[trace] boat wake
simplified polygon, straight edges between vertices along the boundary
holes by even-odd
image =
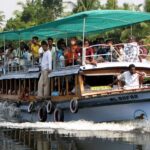
[[[98,133],[103,131],[108,132],[126,133],[130,132],[138,132],[143,133],[150,132],[150,121],[135,121],[119,122],[101,123],[95,123],[87,121],[81,120],[80,121],[64,122],[49,122],[41,123],[43,122],[30,123],[28,122],[24,123],[20,123],[8,122],[4,121],[0,122],[0,127],[10,128],[17,129],[31,129],[37,131],[58,132],[56,133],[63,134],[69,134],[67,133],[73,134],[81,132],[86,132],[92,134]]]
[[[12,122],[16,121],[16,118],[19,118],[20,110],[15,106],[17,105],[13,103],[3,102],[4,103],[0,103],[0,121],[2,122],[3,121],[7,121],[8,120]]]
[[[140,120],[120,122],[112,122],[96,123],[88,121],[81,120],[77,121],[65,122],[47,122],[43,123],[41,122],[31,123],[29,122],[19,123],[12,119],[14,117],[19,116],[19,109],[14,105],[9,104],[9,106],[7,102],[5,103],[0,103],[0,127],[3,128],[22,129],[28,129],[36,131],[45,131],[51,133],[55,133],[67,135],[69,134],[71,137],[71,135],[79,137],[94,137],[92,136],[98,137],[106,135],[111,137],[120,136],[121,134],[130,133],[149,133],[150,131],[150,121],[146,120]]]

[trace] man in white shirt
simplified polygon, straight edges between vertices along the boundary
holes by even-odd
[[[125,85],[123,86],[125,89],[140,88],[142,83],[143,78],[145,75],[145,73],[143,73],[137,72],[134,64],[130,64],[132,65],[129,65],[129,69],[130,70],[126,71],[118,76],[117,79],[120,85],[120,83],[122,83]]]
[[[47,40],[49,49],[51,51],[52,61],[52,69],[56,69],[56,53],[57,49],[54,45],[53,47],[53,38],[49,37]],[[41,63],[41,61],[43,53],[43,49],[41,46],[39,49],[39,57],[40,55],[39,63]]]
[[[41,74],[38,84],[38,96],[41,97],[45,97],[49,96],[49,89],[50,87],[48,75],[51,72],[52,68],[52,57],[51,52],[48,47],[48,43],[46,41],[42,41],[41,44],[44,51],[43,56],[41,62]]]

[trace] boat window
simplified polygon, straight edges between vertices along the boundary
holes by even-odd
[[[85,92],[88,91],[93,91],[102,90],[106,90],[111,89],[111,88],[110,84],[114,82],[112,81],[114,81],[116,77],[111,75],[107,75],[103,76],[85,76],[83,77],[84,83],[84,88]]]
[[[74,95],[75,93],[75,77],[73,74],[72,76],[58,77],[51,78],[51,95],[54,96],[61,96],[70,95]]]

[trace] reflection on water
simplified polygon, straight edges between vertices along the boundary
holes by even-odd
[[[53,132],[47,131],[37,131],[29,129],[11,129],[1,128],[0,131],[0,150],[95,150],[99,149],[104,150],[149,150],[150,148],[150,134],[148,133],[143,134],[138,131],[135,131],[131,133],[125,132],[119,132],[103,131],[99,132],[99,137],[93,136],[89,137],[91,131],[78,131],[80,137],[75,136],[72,134],[60,134],[57,133],[57,130],[52,133]],[[81,134],[85,135],[81,137]]]
[[[19,118],[20,113],[18,109],[15,105],[11,104],[9,106],[7,102],[5,103],[0,103],[0,150],[150,150],[150,121],[147,120],[143,121],[134,121],[120,122],[100,123],[96,123],[80,120],[81,121],[59,123],[57,122],[47,122],[43,123],[39,122],[33,123],[20,123],[14,118]]]

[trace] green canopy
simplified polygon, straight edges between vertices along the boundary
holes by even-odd
[[[18,39],[19,36],[21,40],[22,39],[31,39],[31,37],[35,35],[40,37],[41,38],[45,38],[49,36],[57,38],[61,38],[73,36],[82,35],[83,33],[83,28],[85,32],[85,34],[98,33],[99,33],[110,30],[115,28],[127,26],[138,23],[150,20],[150,13],[138,12],[122,10],[94,10],[92,11],[87,11],[76,14],[65,18],[56,20],[56,21],[43,24],[29,28],[24,30],[16,31],[9,33],[10,32],[6,33],[5,32],[1,33],[0,34],[0,39],[3,39],[4,34],[6,39]],[[17,36],[14,35],[18,34],[17,35]]]

